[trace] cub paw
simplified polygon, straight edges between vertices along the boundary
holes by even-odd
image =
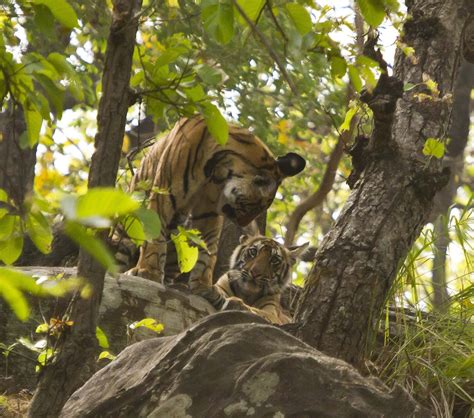
[[[244,303],[242,299],[235,297],[229,297],[231,298],[226,298],[226,300],[221,310],[240,310],[245,311],[249,310],[248,306]]]

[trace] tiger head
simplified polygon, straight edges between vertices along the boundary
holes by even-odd
[[[296,175],[304,169],[306,162],[302,157],[294,153],[290,153],[275,160],[270,154],[265,154],[263,164],[258,165],[248,157],[244,158],[231,154],[226,159],[221,161],[220,168],[223,173],[219,179],[222,187],[218,204],[218,211],[240,226],[245,226],[268,208],[273,201],[278,187],[284,178]]]
[[[275,240],[260,236],[249,237],[244,235],[240,239],[241,244],[235,249],[230,261],[230,271],[228,272],[229,282],[235,295],[250,304],[262,297],[281,293],[286,286],[290,283],[291,275],[291,268],[298,258],[302,256],[307,249],[308,243],[298,246],[287,248]]]

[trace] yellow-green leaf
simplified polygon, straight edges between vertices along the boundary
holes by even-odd
[[[145,318],[143,319],[135,322],[129,325],[129,328],[133,330],[142,327],[144,327],[153,331],[156,333],[160,333],[164,330],[164,326],[153,318]]]
[[[98,360],[105,359],[113,360],[117,357],[116,356],[112,354],[108,351],[102,351],[99,355]]]
[[[181,233],[176,235],[171,233],[171,238],[176,248],[178,260],[179,267],[181,272],[184,273],[191,271],[195,265],[198,259],[198,247],[190,246],[185,235]]]
[[[106,335],[100,327],[96,327],[96,337],[98,341],[99,346],[104,349],[109,348],[109,343]]]
[[[347,131],[350,129],[350,125],[353,118],[357,112],[359,108],[358,106],[354,106],[349,109],[346,113],[344,121],[339,128],[340,132]]]
[[[434,138],[428,138],[425,142],[422,153],[427,156],[432,156],[438,159],[440,159],[444,156],[445,152],[445,144],[441,140]]]

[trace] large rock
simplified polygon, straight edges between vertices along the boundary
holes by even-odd
[[[323,354],[278,328],[249,313],[231,311],[211,315],[177,336],[151,339],[134,344],[123,351],[118,358],[97,373],[81,388],[73,394],[60,415],[65,418],[82,417],[134,417],[242,417],[246,416],[265,417],[406,417],[424,415],[413,400],[399,388],[390,390],[378,379],[364,377],[346,363]]]
[[[132,342],[157,335],[151,331],[141,327],[132,336],[127,325],[145,318],[153,318],[164,325],[163,335],[173,335],[182,331],[200,319],[216,311],[206,300],[192,294],[165,287],[161,284],[137,277],[122,275],[115,277],[106,274],[99,316],[99,325],[106,335],[110,344],[109,352],[117,353]],[[61,318],[69,302],[69,298],[59,299],[31,298],[30,303],[33,313],[27,322],[20,322],[0,297],[0,342],[8,346],[17,342],[20,337],[26,337],[34,342],[45,337],[34,333],[37,325],[52,317]],[[14,392],[23,389],[33,389],[36,383],[35,374],[35,362],[38,354],[29,350],[20,344],[16,344],[7,358],[0,353],[0,393],[7,391]],[[61,273],[66,277],[76,275],[76,268],[46,267],[21,267],[23,271],[36,276],[54,276]]]

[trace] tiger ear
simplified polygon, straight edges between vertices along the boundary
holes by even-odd
[[[306,162],[304,158],[299,155],[291,152],[283,156],[277,158],[276,162],[279,169],[283,176],[284,177],[294,176],[300,172],[305,168]]]
[[[298,246],[294,246],[288,247],[293,264],[298,259],[302,258],[304,255],[308,250],[309,242],[307,242],[303,244]]]
[[[249,238],[249,236],[244,234],[245,235],[241,235],[239,239],[239,243],[242,244],[246,242]]]

